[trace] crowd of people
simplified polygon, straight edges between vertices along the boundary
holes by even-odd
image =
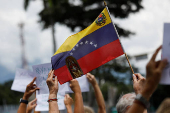
[[[163,70],[167,64],[168,64],[167,59],[164,59],[159,61],[155,61],[156,57],[158,53],[161,48],[161,46],[160,46],[153,55],[146,67],[146,78],[144,78],[141,74],[137,73],[138,74],[133,74],[133,84],[134,92],[129,92],[128,94],[122,95],[116,105],[117,111],[119,113],[147,113],[147,109],[149,106],[149,100],[156,89],[159,83],[161,76]],[[71,90],[74,92],[74,102],[72,98],[67,94],[65,95],[64,102],[65,105],[67,110],[67,113],[94,113],[94,111],[92,108],[83,105],[83,100],[81,90],[78,82],[75,78],[69,82]],[[58,81],[56,75],[55,77],[54,72],[55,71],[51,70],[48,75],[46,82],[48,86],[49,90],[49,97],[47,101],[49,104],[49,113],[60,113],[57,102],[58,85]],[[28,99],[35,91],[40,89],[33,82],[37,79],[35,78],[34,78],[31,83],[27,85],[26,90],[24,94],[22,99],[20,101],[20,105],[18,111],[18,113],[31,113],[37,105],[36,102],[36,98],[30,102],[28,104]],[[93,75],[89,73],[88,72],[86,76],[89,81],[93,87],[95,93],[95,97],[97,102],[98,108],[98,113],[106,113],[106,108],[104,99],[102,93],[94,75]],[[169,113],[167,112],[168,106],[170,109],[170,104],[168,100],[164,100],[166,101],[162,103],[166,103],[164,109],[162,111],[162,107],[158,108],[157,113]],[[74,104],[74,110],[72,110],[72,105]],[[41,112],[34,111],[34,113],[39,113]],[[166,112],[161,112],[164,111]]]

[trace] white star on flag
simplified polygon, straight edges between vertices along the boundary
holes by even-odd
[[[76,44],[76,47],[78,47],[78,44]]]
[[[97,47],[97,44],[94,44],[95,47]]]
[[[85,44],[88,44],[88,41],[86,41]]]
[[[82,45],[83,43],[84,42],[79,43]]]
[[[73,55],[72,51],[70,54],[71,55]]]
[[[93,43],[94,42],[90,42],[91,46]]]
[[[73,52],[75,49],[76,48],[73,48]]]

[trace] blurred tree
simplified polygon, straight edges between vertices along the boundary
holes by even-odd
[[[12,92],[11,88],[13,81],[9,81],[7,82],[3,83],[5,84],[0,84],[0,105],[7,104],[19,104],[19,100],[23,95],[24,94],[19,92],[13,91]]]
[[[99,67],[92,71],[90,72],[95,75],[95,76],[98,81],[100,87],[102,91],[105,101],[109,100],[108,99],[108,90],[109,86],[112,86],[117,88],[116,100],[118,99],[120,95],[125,94],[131,92],[133,92],[132,77],[132,73],[128,64],[125,57],[120,57],[118,58],[113,60]],[[95,105],[94,104],[94,98],[92,98],[91,102],[88,104],[91,106]],[[133,67],[132,65],[134,72],[138,72],[138,67],[137,69],[134,65]]]
[[[104,8],[103,0],[42,0],[44,5],[44,6],[43,10],[39,13],[40,17],[40,23],[43,23],[43,29],[45,29],[51,27],[52,29],[53,42],[54,48],[53,47],[54,52],[56,51],[55,30],[54,25],[55,27],[55,23],[59,23],[64,24],[71,28],[74,31],[76,27],[79,27],[80,29],[81,30],[85,28],[90,25]],[[143,8],[141,4],[142,0],[108,0],[106,1],[109,8],[111,14],[116,18],[126,18],[130,15],[129,14],[138,12],[139,10]],[[115,24],[115,25],[120,36],[127,37],[131,34],[135,34],[134,33],[128,30],[126,30],[122,28],[117,24]],[[24,3],[24,8],[27,9],[29,4],[30,0],[25,0]]]

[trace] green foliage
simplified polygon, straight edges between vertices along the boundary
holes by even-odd
[[[7,104],[19,104],[19,99],[22,98],[23,94],[24,93],[16,92],[11,90],[11,86],[13,81],[9,81],[5,83],[0,85],[0,105],[2,105],[6,103]]]
[[[44,30],[45,29],[51,26],[52,22],[51,24],[52,19],[54,23],[59,23],[64,24],[71,28],[73,30],[75,30],[76,27],[79,27],[81,30],[85,28],[91,24],[96,18],[99,14],[104,8],[104,5],[103,0],[80,0],[78,5],[75,5],[73,0],[71,3],[67,0],[50,0],[47,2],[43,2],[45,3],[44,6],[47,6],[48,4],[48,7],[44,7],[44,9],[39,13],[40,17],[40,21],[43,25]],[[137,12],[141,9],[142,9],[141,0],[107,0],[107,4],[109,8],[110,12],[114,17],[119,18],[126,18],[130,15],[129,14]],[[135,34],[130,31],[122,28],[117,24],[115,24],[115,25],[120,36],[128,37],[131,34]]]

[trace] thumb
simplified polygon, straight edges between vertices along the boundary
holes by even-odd
[[[137,79],[135,74],[133,74],[133,81],[134,83],[137,82]]]
[[[160,63],[159,67],[158,67],[161,72],[166,66],[168,62],[167,59],[163,59]]]
[[[35,104],[31,106],[33,107],[31,108],[34,108],[38,105],[36,104]]]
[[[56,75],[55,78],[55,84],[58,85],[58,79]]]

